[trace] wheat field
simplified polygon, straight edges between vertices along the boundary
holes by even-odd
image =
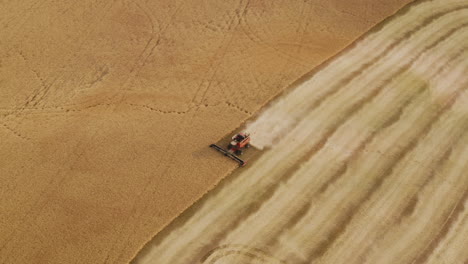
[[[353,263],[420,263],[468,264],[468,90],[468,0],[420,1],[401,11],[376,28],[301,84],[279,97],[262,111],[245,129],[252,133],[253,146],[264,151],[261,156],[220,185],[149,243],[136,259],[134,263],[289,263],[320,263],[324,264]]]

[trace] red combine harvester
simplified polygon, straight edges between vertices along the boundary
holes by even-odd
[[[232,137],[232,141],[228,144],[227,149],[227,150],[215,144],[211,144],[210,147],[211,147],[222,153],[226,156],[238,162],[240,166],[245,166],[246,162],[238,157],[239,156],[243,154],[243,149],[249,148],[250,146],[250,134],[248,133],[238,133]]]

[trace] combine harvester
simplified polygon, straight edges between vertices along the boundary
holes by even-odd
[[[250,134],[248,133],[238,133],[232,137],[232,141],[228,144],[227,150],[215,144],[211,144],[210,147],[211,147],[218,151],[222,153],[226,156],[239,163],[240,167],[245,166],[246,162],[237,156],[239,156],[243,154],[243,149],[249,148],[250,146]]]

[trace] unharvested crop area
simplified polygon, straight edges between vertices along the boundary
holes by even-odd
[[[148,240],[237,166],[210,150],[207,146],[228,134],[287,86],[341,50],[380,21],[396,11],[411,0],[290,0],[286,1],[244,0],[199,0],[191,1],[169,0],[88,0],[76,1],[23,0],[0,2],[0,263],[127,263]]]
[[[304,82],[271,103],[253,122],[247,123],[246,129],[252,133],[252,143],[265,151],[259,158],[224,182],[191,208],[146,246],[134,263],[289,263],[355,264],[432,263],[463,264],[468,262],[468,30],[468,2],[456,0],[419,1],[402,11],[363,38]]]

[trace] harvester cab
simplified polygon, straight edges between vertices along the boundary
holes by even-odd
[[[248,133],[242,132],[244,133],[239,133],[235,135],[231,138],[233,140],[228,144],[227,149],[227,150],[215,144],[211,144],[210,147],[211,147],[222,153],[226,156],[236,161],[241,165],[239,166],[243,166],[247,163],[238,157],[239,156],[243,154],[243,150],[250,147],[250,134]]]
[[[249,148],[250,146],[250,134],[246,133],[241,133],[237,134],[232,137],[232,141],[229,144],[227,148],[232,151],[237,155],[242,155],[243,153],[243,149],[245,148]]]

